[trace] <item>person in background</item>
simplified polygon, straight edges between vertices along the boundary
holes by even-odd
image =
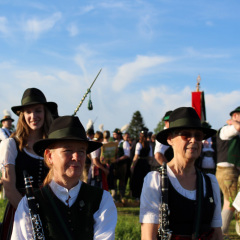
[[[12,133],[12,122],[15,120],[11,118],[11,113],[9,111],[5,110],[3,112],[4,115],[2,119],[1,120],[2,128],[0,128],[0,144],[2,140],[9,138]],[[6,199],[5,192],[5,191],[2,185],[2,180],[0,179],[1,198],[2,199]],[[1,172],[1,169],[0,170]]]
[[[137,200],[141,199],[140,198],[144,178],[147,174],[151,170],[149,162],[151,157],[152,157],[152,151],[151,146],[147,140],[147,132],[145,131],[141,131],[139,136],[139,140],[137,144],[136,145],[135,153],[131,167],[132,176],[131,177],[131,186],[132,196]]]
[[[10,239],[11,236],[13,219],[15,211],[20,201],[25,193],[25,189],[23,171],[26,170],[33,178],[33,187],[36,189],[42,185],[43,181],[47,174],[48,170],[44,165],[43,158],[36,154],[33,148],[34,143],[40,139],[46,138],[49,127],[53,120],[52,113],[57,114],[57,104],[54,102],[47,102],[44,94],[38,88],[29,88],[24,91],[21,102],[21,105],[15,106],[10,109],[19,117],[17,123],[16,130],[11,137],[2,141],[0,145],[0,161],[4,166],[4,172],[2,178],[3,184],[8,202],[4,215],[1,239],[3,240]]]
[[[4,111],[4,115],[2,119],[1,120],[2,127],[0,129],[0,142],[5,139],[9,138],[12,132],[12,122],[15,120],[11,118],[11,113],[9,111],[5,110]]]
[[[98,148],[90,154],[92,162],[91,166],[89,170],[88,177],[88,184],[91,184],[89,185],[94,186],[102,188],[105,190],[108,190],[107,178],[109,171],[107,166],[101,163],[100,157],[101,155],[101,148]],[[103,133],[97,130],[92,141],[102,143],[103,141]]]
[[[86,183],[88,182],[88,175],[91,164],[91,159],[90,154],[88,154],[86,159],[84,168],[82,176],[82,180]],[[89,141],[92,141],[94,137],[94,128],[92,120],[89,120],[87,126],[86,134]]]
[[[227,236],[229,228],[230,223],[232,219],[235,210],[232,204],[237,194],[238,188],[238,181],[240,173],[240,106],[229,113],[231,118],[227,120],[227,125],[223,126],[217,133],[217,163],[216,176],[221,190],[223,194],[222,220],[223,222],[222,228],[223,234]],[[240,236],[239,225],[239,221],[236,221],[236,231]]]
[[[95,132],[94,134],[94,130],[93,127],[91,127],[86,131],[87,137],[89,140],[93,140]]]
[[[210,138],[203,140],[202,145],[202,151],[199,158],[196,161],[196,166],[202,171],[206,173],[210,173],[215,174],[216,170],[216,137],[214,136],[210,137]],[[211,126],[208,122],[204,121],[206,122],[202,122],[202,127],[211,128]]]
[[[60,239],[75,239],[114,240],[115,230],[117,219],[117,211],[110,193],[99,188],[88,185],[80,180],[83,170],[86,155],[100,148],[102,144],[99,142],[89,141],[86,136],[85,131],[78,117],[70,116],[63,116],[54,120],[49,130],[48,139],[38,140],[33,147],[35,152],[40,156],[44,156],[45,163],[49,168],[49,173],[45,179],[43,188],[34,192],[35,199],[39,206],[38,210],[45,239],[59,240]],[[33,239],[33,230],[30,219],[27,199],[25,196],[19,204],[15,216],[12,239],[28,240]]]
[[[172,158],[172,148],[168,145],[164,145],[157,141],[155,141],[155,143],[154,156],[156,160],[160,167],[160,164],[161,166],[163,162],[167,162],[171,160]],[[162,120],[164,123],[164,129],[170,128],[169,127],[169,118],[172,111],[170,110],[171,111],[167,111],[162,119]]]
[[[110,131],[106,130],[103,132],[103,142],[101,143],[105,144],[103,143],[108,143],[110,138]]]
[[[114,176],[114,178],[112,183],[110,183],[110,187],[114,200],[117,201],[117,191],[118,189],[117,184],[117,180],[119,180],[119,186],[120,200],[121,200],[125,197],[126,181],[127,164],[126,160],[130,157],[130,146],[128,142],[129,141],[124,140],[122,136],[122,131],[121,133],[120,129],[116,128],[113,133],[113,137],[118,144],[118,146],[117,157],[115,161],[110,167],[113,168]],[[127,136],[128,135],[124,136],[127,137]]]
[[[222,222],[221,217],[221,204],[220,191],[216,177],[211,174],[204,174],[195,167],[195,161],[199,156],[201,152],[202,140],[207,139],[215,134],[215,130],[201,127],[201,122],[198,115],[194,109],[190,107],[181,107],[174,110],[171,114],[169,120],[169,128],[158,133],[156,139],[165,145],[171,145],[173,149],[174,155],[172,160],[163,166],[165,171],[152,171],[145,177],[140,202],[141,240],[148,240],[163,239],[163,234],[172,235],[169,239],[174,240],[180,239],[189,240],[195,239],[202,240],[223,240],[221,226]],[[158,227],[160,223],[160,229],[159,227],[160,237],[158,234]],[[164,197],[166,192],[168,200]]]

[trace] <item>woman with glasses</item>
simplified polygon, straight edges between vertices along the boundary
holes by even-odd
[[[219,240],[223,239],[221,229],[222,222],[221,217],[221,203],[219,186],[215,176],[211,174],[204,174],[194,167],[195,160],[199,157],[201,152],[202,140],[210,137],[216,133],[214,129],[202,128],[200,118],[194,109],[190,107],[181,107],[173,111],[169,119],[169,128],[159,132],[156,138],[160,143],[172,146],[174,154],[173,158],[166,166],[165,163],[159,171],[152,171],[145,177],[140,202],[140,220],[141,224],[142,240],[165,239],[181,240],[194,239],[204,239]]]

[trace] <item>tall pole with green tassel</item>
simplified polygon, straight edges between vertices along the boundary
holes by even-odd
[[[87,91],[82,98],[79,104],[75,110],[72,116],[75,116],[82,104],[86,97],[90,91],[93,85],[101,72],[102,69],[101,68],[94,80],[91,85],[87,90]]]

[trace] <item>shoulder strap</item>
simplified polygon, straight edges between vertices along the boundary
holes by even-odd
[[[195,221],[193,227],[193,232],[195,236],[196,240],[199,234],[199,231],[202,215],[201,213],[203,201],[203,180],[202,173],[196,168],[197,179],[197,183],[196,200],[197,204],[195,214]]]

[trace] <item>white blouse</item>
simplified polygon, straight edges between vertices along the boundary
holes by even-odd
[[[17,146],[15,141],[13,138],[9,138],[4,140],[3,140],[0,145],[0,164],[2,164],[5,166],[9,164],[15,165],[15,161],[18,154]],[[24,152],[33,158],[38,159],[42,159],[43,161],[43,157],[41,157],[37,155],[31,153],[26,150],[26,148],[23,148]]]
[[[159,206],[161,203],[161,191],[160,184],[161,178],[159,172],[153,171],[146,175],[143,186],[141,195],[140,204],[140,223],[148,223],[159,224]],[[221,208],[221,202],[219,185],[215,176],[211,174],[207,174],[210,178],[212,186],[214,199],[215,207],[213,218],[211,223],[211,227],[222,227]],[[170,181],[173,186],[176,190],[178,192],[185,197],[192,200],[196,200],[196,190],[191,191],[183,188],[170,168],[167,165],[167,173]],[[203,179],[204,191],[204,196],[206,193],[206,185],[204,177]]]

